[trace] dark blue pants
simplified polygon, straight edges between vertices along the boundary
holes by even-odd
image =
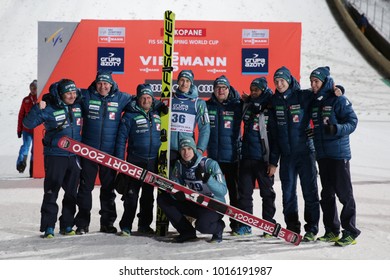
[[[323,213],[323,220],[326,232],[332,232],[336,234],[340,232],[340,219],[342,228],[352,235],[356,238],[361,233],[356,227],[356,206],[353,194],[350,172],[350,166],[349,161],[330,159],[326,158],[318,160],[322,188],[321,195],[321,206]],[[336,195],[343,206],[339,220],[336,202]]]
[[[238,207],[243,210],[249,213],[253,214],[253,189],[254,191],[256,180],[259,186],[260,194],[262,198],[262,218],[268,221],[275,223],[274,216],[276,211],[275,202],[276,195],[273,188],[274,180],[274,176],[270,177],[267,174],[267,164],[260,160],[243,159],[240,161],[239,174],[239,181],[238,190],[239,194]]]
[[[122,198],[123,202],[124,210],[121,220],[119,224],[121,229],[126,228],[132,229],[132,225],[135,217],[136,210],[138,205],[138,201],[140,189],[142,189],[141,197],[139,202],[140,206],[138,217],[138,227],[149,227],[153,220],[154,189],[154,187],[148,184],[143,183],[140,181],[129,177],[129,191]],[[133,162],[131,163],[146,169],[153,172],[156,172],[156,160],[151,160],[147,162]]]
[[[222,171],[225,177],[226,183],[228,190],[229,199],[229,203],[231,206],[238,207],[238,162],[232,163],[220,162],[219,164]],[[234,219],[230,219],[230,226],[232,230],[237,226],[238,222]]]
[[[41,214],[40,231],[43,233],[48,226],[54,228],[57,218],[59,208],[57,202],[58,194],[62,186],[64,192],[64,196],[62,202],[62,211],[59,219],[60,223],[60,229],[64,229],[67,227],[73,227],[74,223],[74,217],[76,210],[77,187],[79,182],[80,168],[77,156],[45,156],[44,159],[45,174],[44,185],[44,194],[41,209]]]
[[[167,216],[169,220],[179,233],[184,235],[193,233],[194,235],[196,230],[202,233],[209,234],[216,234],[224,230],[225,225],[222,219],[223,215],[219,214],[216,212],[206,208],[198,205],[190,201],[179,201],[175,199],[169,194],[163,191],[157,198],[157,202],[163,211]],[[196,218],[195,227],[194,229],[192,225],[185,217],[185,215],[191,217]]]
[[[298,211],[297,188],[297,179],[299,174],[300,181],[304,202],[304,218],[306,223],[304,227],[306,232],[318,233],[318,226],[320,215],[320,207],[317,182],[317,173],[314,153],[303,154],[288,156],[282,156],[280,160],[280,167],[279,171],[283,196],[283,212],[285,221],[288,229],[297,233],[301,233],[301,224],[299,220]]]
[[[92,192],[94,188],[97,174],[99,173],[99,177],[101,185],[100,192],[100,209],[99,214],[101,215],[100,222],[101,225],[108,226],[113,225],[117,217],[115,201],[116,196],[113,182],[115,179],[116,171],[107,167],[103,166],[82,157],[81,162],[82,169],[80,176],[80,183],[77,195],[77,199],[78,211],[75,222],[77,227],[85,227],[89,226],[92,206]]]

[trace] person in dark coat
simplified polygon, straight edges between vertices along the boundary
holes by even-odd
[[[98,71],[96,77],[87,90],[83,88],[81,102],[84,116],[82,136],[82,142],[86,144],[114,156],[116,138],[122,113],[127,105],[131,102],[132,96],[119,90],[117,83],[114,81],[110,72],[102,71]],[[113,182],[114,182],[116,174],[114,170],[84,158],[81,158],[82,169],[80,177],[80,184],[77,199],[78,211],[76,218],[77,234],[84,234],[88,232],[89,228],[92,205],[92,194],[95,184],[96,176],[99,175],[101,185],[100,192],[100,231],[106,233],[116,233],[117,229],[114,225],[117,215],[115,201],[116,196]]]
[[[207,156],[217,161],[225,177],[228,189],[229,199],[230,205],[238,207],[238,167],[240,152],[241,122],[242,124],[242,101],[239,94],[235,88],[231,86],[229,80],[223,75],[214,80],[214,92],[210,98],[206,103],[208,110],[210,121],[210,137],[207,149]],[[236,228],[238,223],[233,219],[230,219],[230,226],[233,232]]]
[[[314,142],[322,187],[321,194],[321,205],[325,230],[325,235],[317,239],[320,241],[333,242],[338,246],[343,246],[356,244],[356,238],[360,235],[361,231],[356,227],[356,205],[353,193],[350,170],[350,165],[351,153],[349,135],[354,132],[357,126],[358,120],[357,116],[352,108],[352,104],[344,95],[337,97],[333,94],[334,82],[330,75],[330,71],[329,67],[319,67],[312,71],[310,77],[311,87],[315,98],[312,105],[311,114],[314,125]],[[342,210],[339,218],[338,215],[336,195],[342,205]],[[341,227],[343,228],[342,237],[339,237]]]
[[[312,139],[307,137],[306,130],[310,128],[310,106],[312,98],[312,93],[308,91],[302,91],[298,82],[291,74],[289,70],[283,66],[274,72],[275,93],[271,98],[272,108],[269,121],[269,127],[273,145],[271,147],[270,164],[271,174],[275,173],[277,165],[280,159],[280,165],[279,174],[281,182],[282,192],[282,199],[284,219],[288,229],[300,234],[301,230],[301,224],[298,213],[297,180],[299,176],[304,202],[304,217],[306,224],[304,225],[305,233],[302,241],[315,241],[318,230],[318,226],[320,215],[320,208],[317,181],[317,172],[314,147]]]
[[[81,130],[82,118],[81,107],[79,102],[80,96],[80,92],[73,81],[68,79],[64,79],[51,85],[49,94],[43,97],[43,102],[34,106],[29,113],[23,120],[23,125],[27,128],[32,129],[43,123],[45,128],[45,134],[43,139],[44,151],[44,166],[45,170],[44,189],[44,194],[41,209],[41,214],[40,231],[44,232],[43,238],[53,238],[55,225],[57,220],[58,210],[57,200],[59,192],[62,186],[64,192],[64,196],[62,202],[62,213],[59,219],[60,223],[60,233],[66,235],[74,235],[75,231],[73,230],[76,207],[77,187],[79,182],[80,168],[79,157],[58,147],[58,141],[63,136],[67,136],[79,141],[81,140]]]
[[[273,92],[268,88],[266,79],[262,77],[253,80],[250,85],[250,96],[245,98],[245,103],[243,107],[243,114],[244,130],[242,142],[241,159],[239,165],[239,178],[238,191],[239,195],[238,204],[238,208],[252,214],[253,212],[253,191],[257,181],[262,199],[262,218],[270,222],[275,223],[274,216],[276,211],[275,202],[276,194],[273,188],[274,182],[274,175],[269,173],[269,158],[270,144],[268,138],[267,124],[269,103]],[[238,227],[233,231],[233,235],[250,235],[252,231],[251,227],[240,223]],[[264,233],[264,237],[269,237],[269,234]]]
[[[131,106],[124,114],[120,125],[116,142],[115,156],[124,159],[126,153],[126,161],[155,173],[157,172],[157,163],[158,151],[161,145],[160,134],[161,122],[159,114],[155,109],[155,102],[152,89],[149,84],[140,84],[137,88],[137,96],[135,100],[131,102]],[[123,199],[124,212],[121,220],[119,224],[121,229],[118,235],[123,236],[130,236],[135,215],[138,204],[138,200],[140,189],[142,189],[142,193],[139,204],[140,204],[138,227],[138,234],[153,234],[154,232],[150,226],[153,220],[154,187],[153,186],[122,174],[118,174],[116,186],[119,193],[123,194],[122,201]],[[117,187],[122,188],[120,191]]]

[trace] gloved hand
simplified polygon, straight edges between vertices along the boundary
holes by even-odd
[[[325,124],[324,128],[325,134],[331,135],[335,135],[337,132],[337,126],[332,124],[331,125],[328,119],[326,126]]]
[[[18,139],[19,138],[23,137],[22,136],[22,132],[17,132]]]
[[[209,179],[211,175],[209,174],[211,173],[204,172],[203,168],[200,165],[196,168],[195,173],[196,179],[201,180],[202,180],[203,183],[207,183],[207,182]]]
[[[120,194],[124,195],[128,193],[129,189],[129,176],[126,175],[121,173],[118,173],[116,176],[114,183],[115,190]]]
[[[314,129],[309,127],[305,129],[305,132],[308,139],[313,139],[314,137]]]
[[[185,193],[181,191],[179,191],[175,193],[172,193],[172,196],[178,201],[184,201],[186,200]]]
[[[168,114],[169,110],[169,107],[164,103],[160,101],[159,101],[156,106],[157,107],[156,109],[160,115],[160,113],[167,114]]]

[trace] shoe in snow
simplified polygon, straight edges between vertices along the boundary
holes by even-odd
[[[351,234],[344,232],[341,238],[335,242],[335,245],[338,246],[342,247],[350,245],[355,245],[357,242],[355,238]]]
[[[123,229],[119,232],[115,234],[122,237],[127,237],[131,236],[131,230],[128,228],[121,228]]]
[[[54,228],[50,227],[46,228],[46,229],[43,235],[41,236],[44,238],[45,238],[49,239],[54,238]]]
[[[340,239],[339,234],[336,234],[332,232],[327,232],[329,233],[325,233],[325,235],[318,238],[317,237],[317,241],[326,242],[335,242],[339,240]]]
[[[252,234],[252,230],[251,227],[244,225],[242,225],[235,229],[236,230],[232,232],[232,235],[237,236],[245,236],[250,235]]]
[[[213,234],[212,237],[209,242],[212,243],[221,243],[223,239],[222,240],[223,231],[220,232],[216,234]]]
[[[310,232],[306,232],[302,240],[304,242],[311,242],[316,240],[316,235],[314,233]]]
[[[76,230],[76,235],[83,235],[89,232],[89,227],[78,227]]]
[[[72,236],[76,234],[72,227],[67,227],[64,229],[60,229],[60,234],[63,235]]]
[[[100,232],[107,233],[117,233],[117,231],[116,227],[115,227],[111,225],[101,225],[100,230]]]

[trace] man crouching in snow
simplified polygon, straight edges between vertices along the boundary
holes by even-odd
[[[227,190],[225,179],[217,162],[198,153],[196,149],[196,145],[193,138],[185,138],[180,140],[179,147],[180,159],[177,160],[173,168],[171,176],[171,180],[187,186],[195,191],[225,203],[225,197]],[[179,243],[191,240],[196,239],[196,230],[202,233],[206,233],[213,234],[210,242],[217,243],[222,242],[222,236],[225,225],[222,219],[223,215],[186,200],[182,191],[173,195],[164,192],[158,197],[157,201],[161,208],[167,216],[169,220],[180,234],[174,240]],[[185,216],[196,218],[195,229]]]

